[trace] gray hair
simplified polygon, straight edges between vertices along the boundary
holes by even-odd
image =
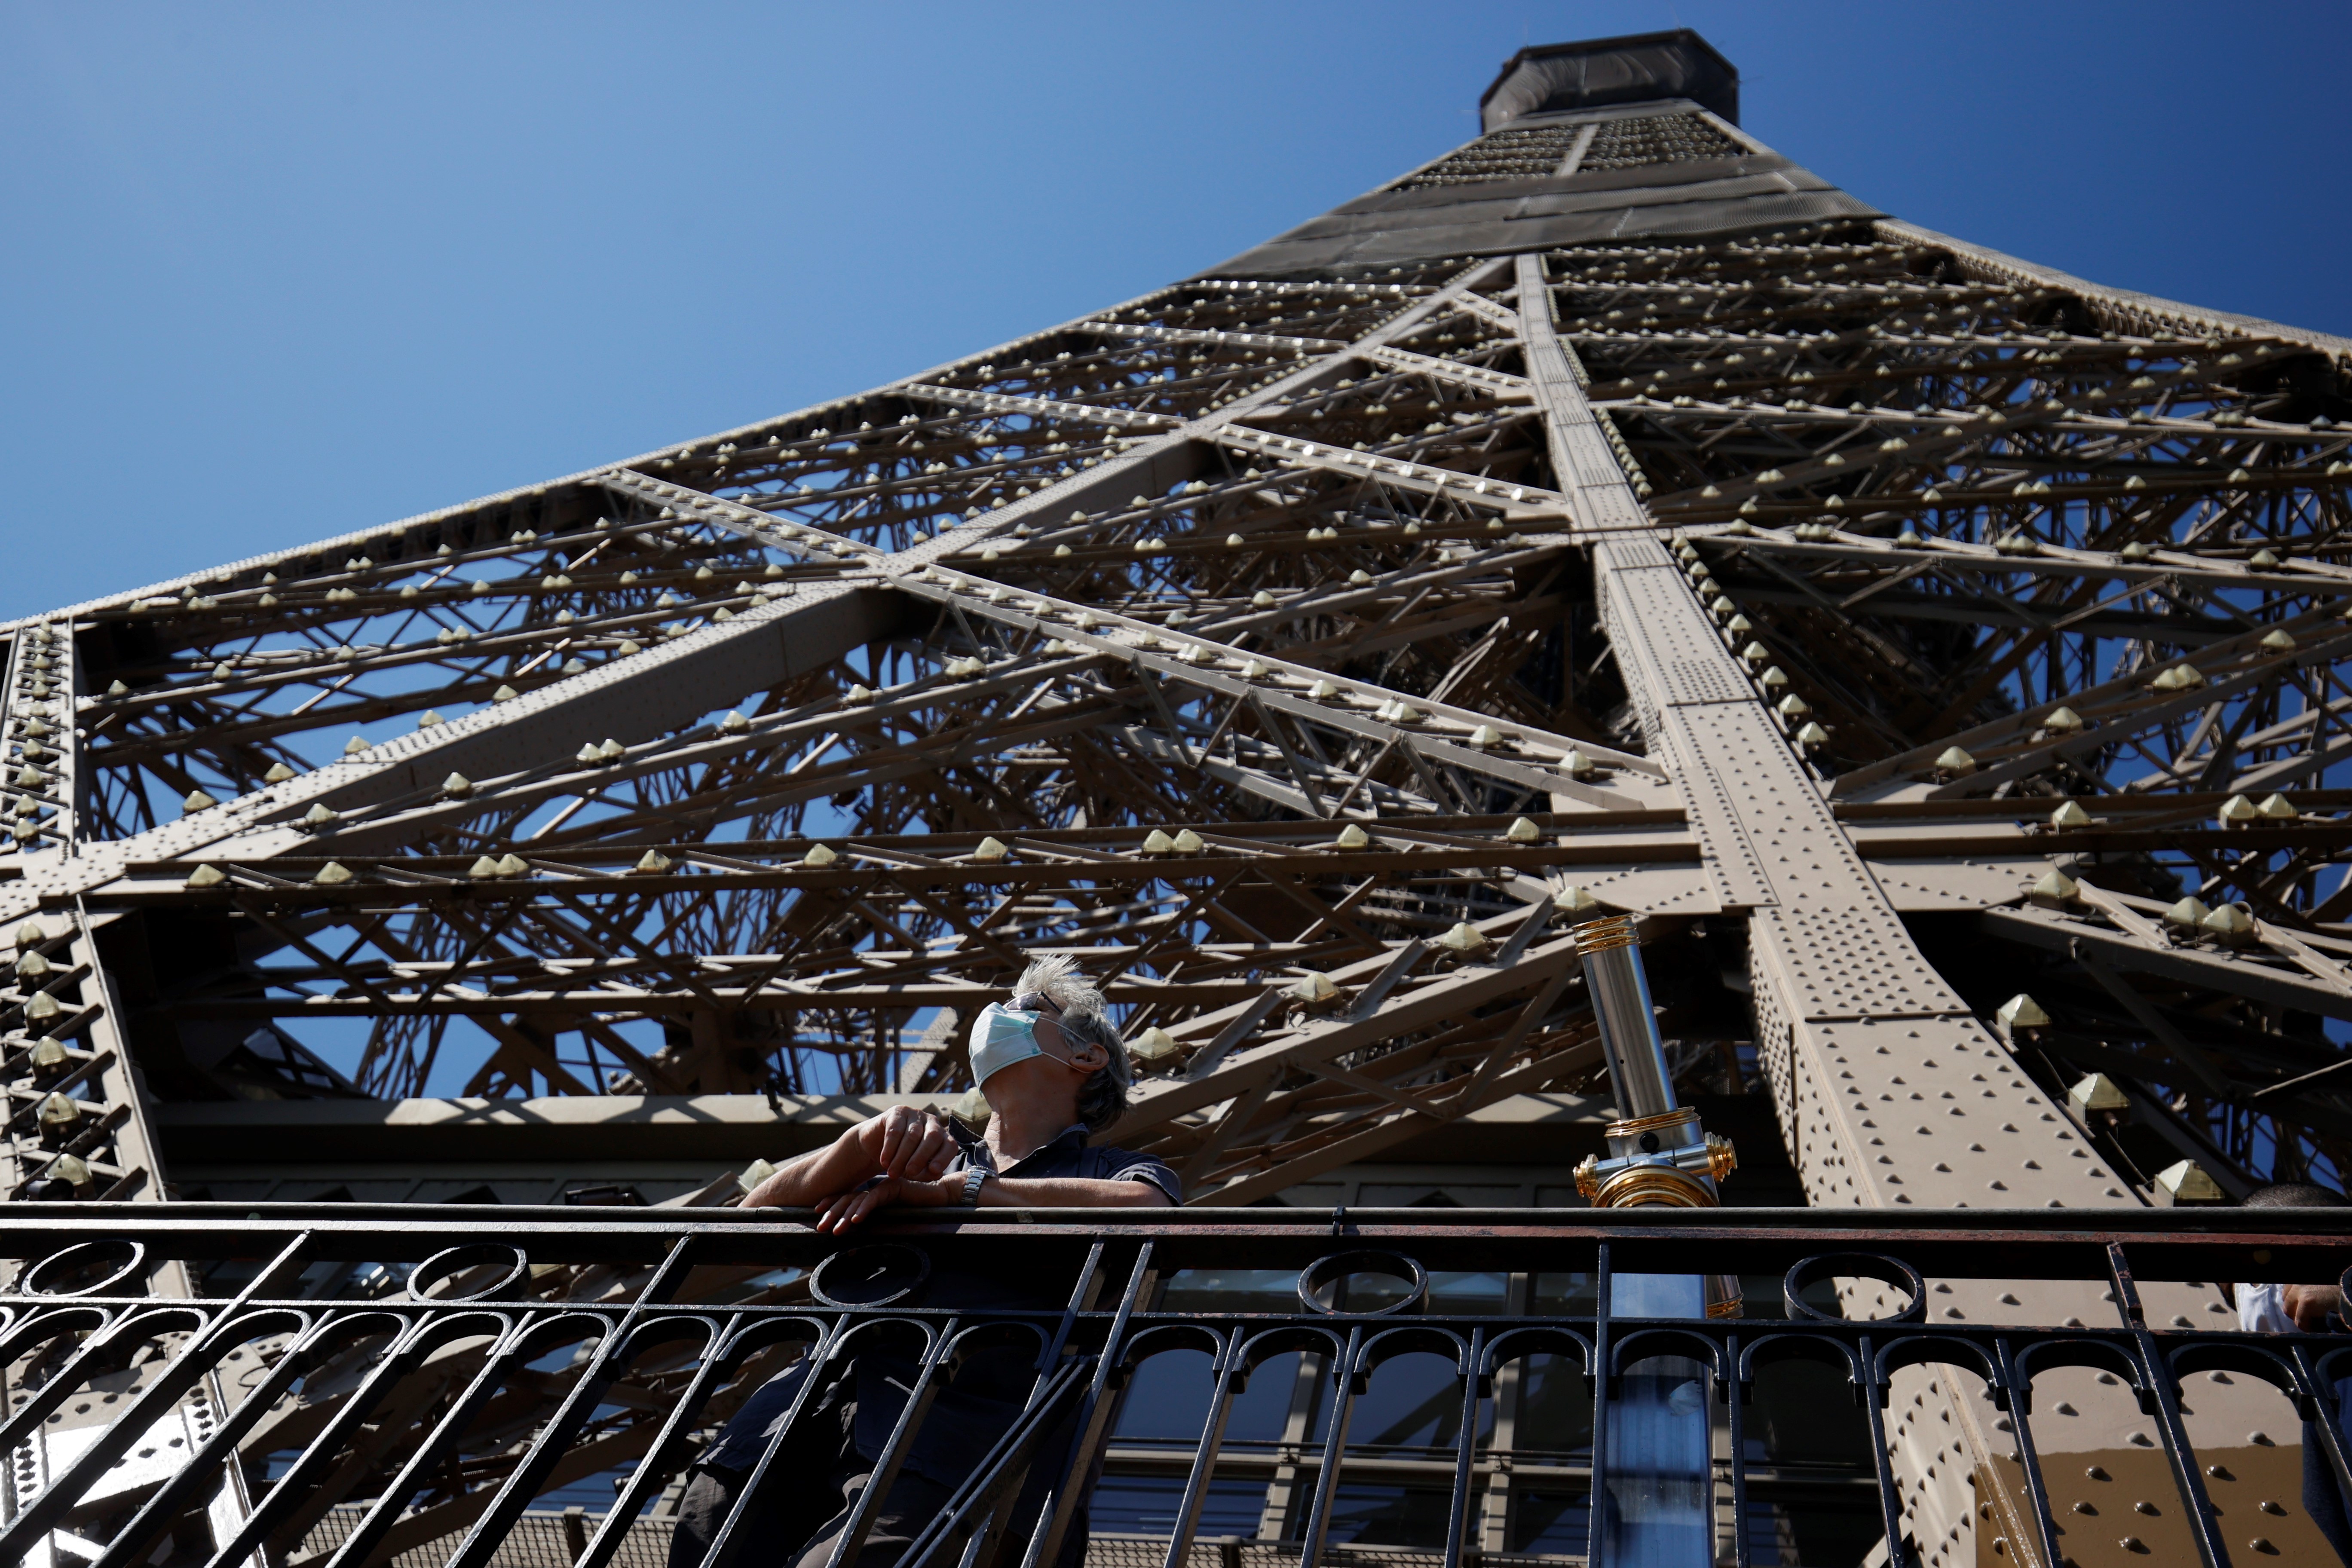
[[[1114,1123],[1126,1111],[1133,1071],[1125,1045],[1108,1016],[1107,1001],[1100,989],[1079,971],[1075,960],[1065,954],[1053,954],[1030,961],[1014,988],[1015,993],[1042,992],[1059,1010],[1058,1023],[1074,1037],[1102,1047],[1108,1059],[1105,1068],[1082,1080],[1076,1104],[1081,1120],[1090,1131],[1099,1131]]]
[[[2280,1182],[2255,1188],[2242,1201],[2242,1206],[2252,1208],[2287,1207],[2338,1207],[2346,1205],[2346,1197],[2331,1189],[2313,1183]]]

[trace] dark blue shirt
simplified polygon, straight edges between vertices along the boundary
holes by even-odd
[[[956,1383],[976,1383],[1000,1397],[944,1388],[906,1460],[908,1467],[951,1484],[961,1479],[1018,1415],[1031,1372],[1028,1355],[994,1354],[1006,1364],[992,1368],[990,1352],[982,1352]],[[1075,1124],[1027,1156],[1001,1171],[983,1137],[951,1120],[947,1124],[962,1152],[950,1173],[984,1166],[1012,1179],[1068,1178],[1147,1181],[1175,1203],[1181,1203],[1181,1180],[1162,1160],[1122,1149],[1087,1146],[1088,1129]],[[750,1396],[699,1462],[732,1470],[751,1469],[784,1418],[809,1370],[805,1360],[788,1367]],[[863,1355],[839,1392],[854,1394],[853,1439],[866,1459],[877,1459],[918,1370],[914,1364],[887,1355]],[[940,1270],[929,1280],[923,1305],[970,1308],[1058,1308],[1060,1302],[1037,1296],[1039,1280],[1002,1279],[967,1270]]]
[[[1099,1180],[1137,1180],[1150,1183],[1175,1204],[1181,1204],[1181,1181],[1171,1168],[1157,1157],[1112,1147],[1088,1147],[1088,1129],[1076,1123],[1010,1167],[999,1168],[994,1152],[979,1133],[952,1120],[946,1123],[963,1152],[950,1168],[950,1173],[982,1166],[1010,1179],[1076,1178]]]

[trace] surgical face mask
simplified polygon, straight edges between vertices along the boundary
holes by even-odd
[[[1059,1055],[1047,1050],[1038,1039],[1037,1024],[1045,1017],[1042,1011],[1012,1007],[990,1003],[975,1020],[969,1038],[968,1052],[975,1084],[983,1087],[990,1077],[1005,1067],[1041,1055]]]

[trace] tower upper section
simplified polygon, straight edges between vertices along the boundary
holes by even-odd
[[[1632,37],[1529,47],[1511,58],[1481,100],[1483,132],[1476,140],[1211,269],[1217,277],[1326,276],[1437,260],[1666,237],[1705,238],[1840,218],[1885,216],[1759,142],[1738,126],[1738,72],[1723,56],[1688,28]]]
[[[1483,132],[1494,132],[1528,115],[1604,107],[1668,99],[1687,99],[1733,125],[1738,122],[1738,77],[1735,66],[1694,31],[1686,28],[1609,38],[1527,47],[1507,60],[1480,100]]]

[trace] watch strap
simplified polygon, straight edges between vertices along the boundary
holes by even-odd
[[[974,1164],[966,1173],[963,1190],[963,1201],[966,1206],[976,1206],[981,1189],[994,1173],[986,1166]]]

